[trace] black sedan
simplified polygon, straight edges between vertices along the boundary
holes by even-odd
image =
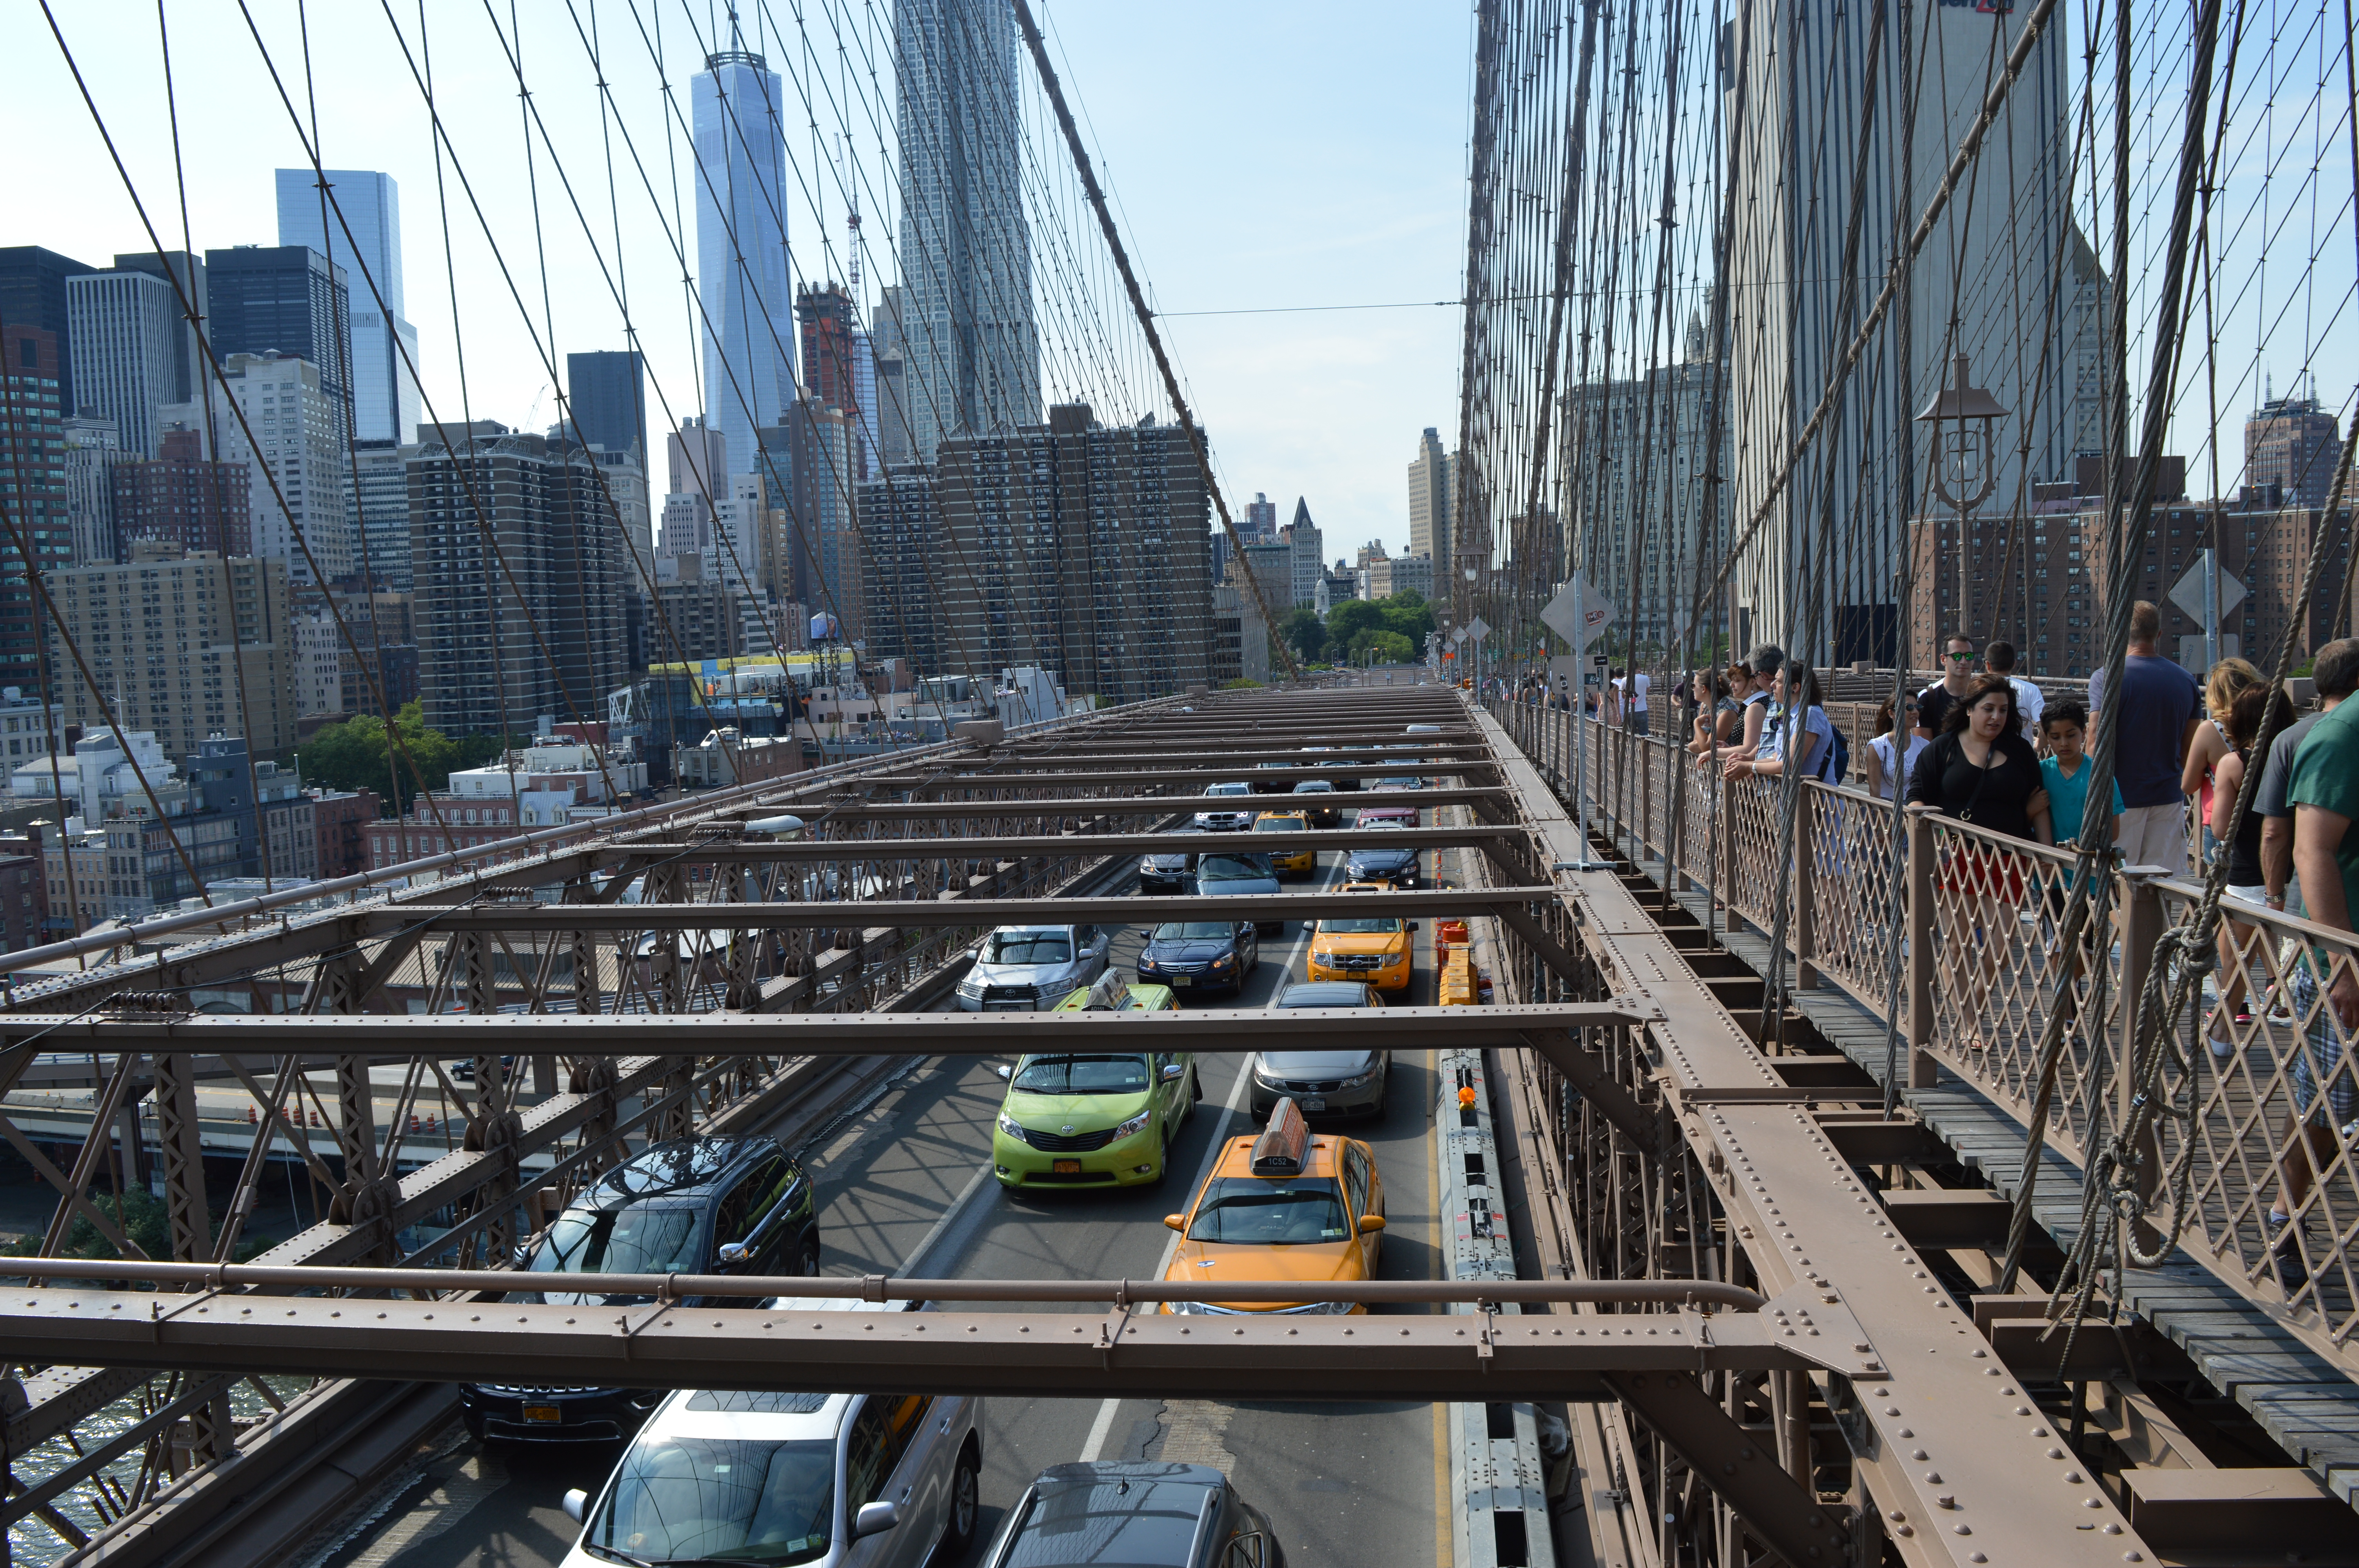
[[[1396,888],[1414,890],[1420,885],[1420,851],[1410,846],[1394,847],[1381,842],[1349,850],[1343,877],[1346,881],[1385,882]]]
[[[1173,849],[1153,852],[1143,857],[1138,866],[1138,892],[1143,894],[1183,894],[1194,891],[1197,853],[1192,850]]]
[[[1136,964],[1140,982],[1170,987],[1176,1000],[1205,994],[1236,994],[1242,990],[1245,976],[1258,966],[1258,937],[1254,923],[1218,921],[1166,922],[1155,927]]]

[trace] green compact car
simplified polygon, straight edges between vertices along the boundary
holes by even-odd
[[[1139,1052],[1026,1055],[998,1072],[1010,1081],[992,1140],[995,1175],[1010,1191],[1055,1187],[1115,1187],[1156,1184],[1165,1174],[1169,1144],[1202,1095],[1190,1053]],[[1101,1000],[1102,986],[1070,996],[1057,1011],[1169,1009],[1174,1004],[1168,987],[1128,985],[1119,1001]]]

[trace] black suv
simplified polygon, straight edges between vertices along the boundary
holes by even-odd
[[[655,1145],[602,1176],[576,1198],[526,1250],[521,1268],[544,1279],[538,1290],[509,1292],[522,1302],[618,1305],[645,1302],[647,1296],[585,1295],[562,1290],[558,1278],[569,1273],[817,1275],[821,1248],[812,1184],[799,1164],[773,1138],[689,1138]],[[613,1440],[627,1437],[662,1396],[661,1390],[462,1385],[462,1414],[476,1436],[532,1441]],[[687,1305],[759,1305],[760,1297],[684,1297]]]
[[[1386,882],[1396,888],[1412,890],[1419,886],[1420,868],[1419,851],[1412,847],[1395,847],[1382,842],[1381,837],[1377,842],[1353,849],[1347,855],[1344,877],[1349,881]]]
[[[1098,1462],[1053,1465],[1041,1473],[1012,1509],[999,1536],[983,1560],[984,1568],[1014,1568],[1016,1564],[1118,1563],[1139,1568],[1283,1568],[1285,1557],[1266,1516],[1240,1498],[1221,1471],[1207,1466],[1156,1462]]]

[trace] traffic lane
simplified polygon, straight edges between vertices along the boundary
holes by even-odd
[[[1105,1401],[1067,1399],[995,1401],[986,1418],[984,1498],[992,1524],[1042,1468],[1078,1458],[1182,1460],[1223,1468],[1299,1556],[1316,1541],[1325,1557],[1354,1559],[1378,1568],[1433,1563],[1437,1522],[1448,1541],[1438,1487],[1431,1405],[1234,1404],[1180,1400]],[[1160,1214],[1183,1210],[1220,1141],[1249,1132],[1241,1055],[1199,1057],[1206,1098],[1175,1153],[1164,1190],[1029,1195],[1006,1201],[977,1232],[958,1270],[966,1277],[1161,1277],[1175,1238],[1159,1224]],[[1345,1124],[1321,1119],[1316,1130],[1341,1132],[1370,1143],[1386,1187],[1387,1224],[1377,1275],[1400,1280],[1438,1278],[1440,1253],[1434,1202],[1432,1116],[1437,1083],[1430,1052],[1397,1054],[1382,1116]],[[1303,972],[1304,934],[1289,927],[1286,963],[1266,959],[1247,999],[1265,1000]],[[1420,965],[1408,1000],[1432,995],[1429,940],[1420,933]]]

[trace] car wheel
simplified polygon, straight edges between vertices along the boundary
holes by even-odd
[[[817,1237],[806,1237],[798,1248],[793,1273],[799,1276],[815,1277],[821,1272],[821,1247]]]
[[[972,1440],[962,1451],[952,1479],[940,1560],[955,1564],[973,1546],[980,1517],[978,1458]]]

